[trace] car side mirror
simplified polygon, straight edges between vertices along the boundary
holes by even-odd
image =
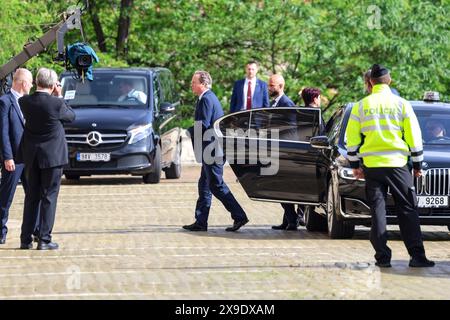
[[[163,102],[162,104],[161,102],[160,111],[162,113],[171,113],[175,112],[175,108],[176,109],[174,104],[167,102]]]
[[[310,143],[313,148],[320,149],[331,149],[331,144],[330,146],[329,140],[327,136],[316,136],[310,138]]]

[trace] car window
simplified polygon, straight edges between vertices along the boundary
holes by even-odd
[[[425,145],[450,145],[450,111],[438,111],[431,109],[426,111],[425,110],[415,111],[419,124],[421,128],[423,143]]]
[[[161,97],[162,101],[172,103],[174,103],[178,101],[178,97],[176,93],[173,78],[170,72],[164,71],[159,74],[161,89]]]
[[[245,112],[241,113],[231,114],[230,115],[221,120],[219,124],[219,128],[223,136],[228,137],[246,137],[248,132],[250,115],[250,112]]]
[[[260,138],[274,139],[278,134],[278,139],[283,140],[309,142],[310,138],[320,133],[320,109],[298,108],[268,108],[266,109],[256,109],[251,112],[250,134],[255,135]]]
[[[62,92],[64,97],[72,107],[95,106],[133,108],[147,108],[148,84],[147,79],[144,75],[124,72],[93,72],[94,81],[87,81],[83,82],[76,80],[70,75],[66,75],[62,77],[61,81],[63,88]]]
[[[343,115],[344,108],[342,108],[335,112],[335,113],[330,119],[328,122],[326,127],[327,135],[328,136],[330,141],[333,141],[339,138],[339,134],[341,126]]]
[[[160,84],[158,78],[159,77],[155,75],[153,78],[153,102],[156,115],[159,111],[161,102],[161,89]]]

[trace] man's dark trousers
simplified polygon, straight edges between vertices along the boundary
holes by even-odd
[[[281,203],[282,208],[283,206],[284,211],[283,220],[283,224],[289,224],[297,226],[297,222],[298,216],[295,209],[295,205],[293,204],[285,203]]]
[[[5,238],[7,234],[8,230],[6,225],[8,220],[9,214],[9,209],[12,203],[19,180],[20,179],[22,180],[22,184],[26,193],[26,181],[23,176],[24,164],[15,164],[15,171],[7,171],[2,165],[1,171],[0,194],[0,200],[1,234],[1,238]]]
[[[385,201],[387,194],[388,186],[392,195],[396,205],[396,211],[398,218],[401,235],[407,249],[411,257],[424,257],[425,253],[421,234],[419,216],[418,217],[416,194],[413,184],[413,178],[407,166],[399,168],[364,168],[364,172],[366,183],[366,195],[368,203],[371,209],[372,221],[370,240],[376,252],[375,259],[379,262],[389,262],[391,258],[391,251],[387,245],[386,216]]]
[[[62,166],[40,169],[36,159],[31,167],[25,167],[26,173],[26,177],[28,181],[28,188],[29,192],[26,193],[25,199],[21,238],[22,243],[32,243],[32,236],[36,223],[40,226],[39,235],[39,240],[46,242],[51,242],[51,233],[54,225],[56,208],[62,173]],[[36,215],[36,211],[41,214]]]
[[[232,219],[235,221],[242,221],[248,219],[244,211],[235,198],[223,180],[223,164],[214,163],[212,164],[207,164],[203,161],[202,166],[201,175],[198,184],[198,189],[199,197],[196,204],[195,215],[196,221],[199,225],[207,227],[208,218],[211,205],[212,195],[219,199],[225,207],[231,214]]]

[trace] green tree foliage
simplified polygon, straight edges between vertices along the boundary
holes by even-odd
[[[407,99],[421,99],[424,90],[439,90],[444,100],[450,101],[450,50],[449,1],[389,0],[354,1],[346,0],[292,0],[288,1],[250,0],[139,0],[131,1],[129,36],[122,49],[125,53],[120,60],[116,58],[118,26],[121,9],[121,0],[96,0],[95,9],[104,32],[107,52],[100,53],[101,66],[162,66],[170,68],[174,73],[185,105],[179,110],[184,127],[191,123],[195,98],[190,91],[190,82],[193,71],[201,69],[209,70],[213,78],[213,88],[227,110],[233,82],[244,76],[244,66],[249,59],[257,59],[261,65],[259,76],[265,81],[274,72],[283,73],[287,83],[286,93],[299,104],[298,92],[307,85],[322,88],[327,114],[343,103],[357,100],[364,96],[362,74],[374,63],[381,63],[391,69],[394,87]],[[46,1],[10,0],[0,12],[1,29],[0,44],[0,58],[3,62],[19,51],[29,37],[41,35],[45,28],[42,23],[57,22],[59,13],[75,2],[55,1],[48,5]],[[88,42],[98,51],[97,40],[90,13],[83,16],[83,24]],[[29,62],[31,67],[52,63],[50,57],[44,55]]]

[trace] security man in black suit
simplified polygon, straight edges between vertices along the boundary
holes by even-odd
[[[25,165],[25,175],[28,181],[28,192],[26,193],[21,234],[21,249],[32,249],[32,235],[37,217],[36,213],[38,207],[40,214],[38,223],[39,233],[38,250],[53,250],[58,248],[58,244],[52,241],[51,233],[54,225],[56,207],[63,167],[68,163],[68,149],[62,122],[72,122],[75,118],[75,114],[62,98],[61,93],[61,86],[55,71],[45,68],[40,68],[36,77],[37,89],[35,93],[19,98],[19,104],[25,119],[25,128],[21,143],[18,157],[22,159]]]
[[[274,74],[269,79],[269,84],[268,88],[270,97],[272,98],[270,105],[270,107],[295,107],[294,102],[285,95],[284,91],[285,81],[282,75]],[[281,225],[272,226],[272,229],[279,230],[284,230],[293,231],[297,230],[297,227],[299,224],[304,226],[304,222],[302,213],[303,211],[299,209],[297,212],[295,209],[295,205],[288,203],[280,203],[284,210],[283,220]]]

